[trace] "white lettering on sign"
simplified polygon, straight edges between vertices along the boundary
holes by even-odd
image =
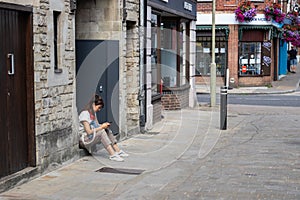
[[[192,11],[192,4],[188,3],[189,2],[184,2],[184,9],[191,11]]]
[[[236,20],[235,18],[235,14],[234,13],[222,14],[224,13],[220,14],[216,13],[215,19],[216,24],[221,25],[235,24],[252,25],[272,25],[272,21],[267,21],[264,15],[265,14],[257,14],[251,22],[245,22],[241,23]],[[197,25],[211,25],[212,21],[212,19],[211,14],[207,14],[199,13],[197,15]]]
[[[267,19],[265,18],[253,18],[253,21],[267,21]]]

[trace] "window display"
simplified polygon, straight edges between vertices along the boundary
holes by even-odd
[[[261,42],[241,42],[239,45],[239,75],[242,76],[262,75],[261,64]]]
[[[210,67],[212,60],[212,44],[211,37],[204,37],[199,36],[197,37],[196,50],[196,75],[210,75]],[[226,70],[227,56],[226,51],[227,53],[227,42],[225,41],[225,37],[216,37],[215,56],[216,68],[217,72],[216,70],[217,75],[223,76]]]

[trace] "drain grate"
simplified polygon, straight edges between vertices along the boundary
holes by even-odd
[[[132,169],[116,168],[104,167],[97,170],[96,171],[96,172],[111,173],[125,174],[134,175],[138,175],[144,172],[145,170],[136,169]]]

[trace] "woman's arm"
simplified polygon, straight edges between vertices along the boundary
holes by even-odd
[[[93,129],[90,128],[90,124],[86,121],[82,121],[82,123],[84,127],[85,132],[88,134],[88,135],[93,133],[94,132]],[[102,125],[96,128],[95,129],[96,132],[100,130],[108,128],[110,124],[108,123],[102,123],[104,124],[100,124]]]

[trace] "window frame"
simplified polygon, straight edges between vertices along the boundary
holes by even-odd
[[[220,63],[222,67],[222,63],[223,63],[224,66],[219,70],[220,74],[217,74],[217,76],[224,77],[226,72],[224,71],[227,69],[228,61],[228,53],[227,54],[228,50],[228,40],[226,40],[226,36],[220,35],[221,36],[216,36],[215,47],[215,51],[218,49],[219,50],[218,53],[215,52],[215,55],[216,58],[222,54],[220,50],[221,50],[221,43],[225,43],[225,53],[225,57],[224,61],[221,60],[222,62],[217,62],[217,59],[215,60],[216,64],[217,67]],[[212,51],[212,39],[211,35],[206,35],[208,36],[196,36],[196,45],[202,42],[202,43],[206,42],[209,43],[209,52],[210,60],[208,66],[206,67],[208,72],[206,74],[196,73],[198,72],[197,69],[201,66],[198,66],[198,53],[197,49],[198,49],[196,46],[196,68],[195,75],[198,76],[210,76],[210,66],[212,59],[211,61],[212,55],[211,49]],[[206,38],[206,40],[198,40],[198,38]]]
[[[60,63],[60,60],[59,60],[61,56],[60,53],[61,55],[60,47],[59,49],[61,42],[61,12],[59,11],[53,11],[53,44],[54,62],[54,73],[62,73],[62,68],[59,67]]]
[[[261,76],[263,75],[262,66],[262,42],[260,41],[241,41],[239,42],[238,53],[238,76],[241,77],[252,77]],[[243,58],[241,58],[242,51],[241,53],[241,51],[243,47],[243,44],[252,44],[256,43],[255,46],[255,51],[250,51],[244,53],[247,54],[247,64],[240,63],[243,62]],[[246,66],[246,72],[242,72],[244,71],[242,70],[243,66]],[[257,61],[259,58],[261,62],[257,63]],[[254,60],[255,62],[256,63],[252,63],[250,62],[254,62],[250,60]],[[259,68],[259,73],[257,72],[257,68]],[[259,43],[259,48],[257,48],[257,46]],[[258,67],[254,66],[256,65],[260,65]],[[253,57],[251,57],[250,53],[251,55],[252,53]]]

